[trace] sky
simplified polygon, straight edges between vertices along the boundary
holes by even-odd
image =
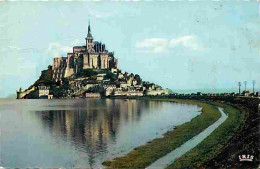
[[[252,81],[256,79],[256,88],[260,87],[260,34],[259,3],[255,1],[187,1],[139,1],[135,2],[99,1],[88,1],[24,2],[18,1],[14,2],[6,1],[0,3],[0,97],[8,97],[21,87],[25,90],[38,79],[42,71],[51,65],[54,57],[66,56],[67,52],[72,52],[72,47],[76,45],[84,45],[87,32],[88,20],[90,19],[92,34],[95,40],[105,43],[108,50],[115,52],[115,56],[118,60],[120,69],[131,73],[139,74],[143,80],[152,82],[175,91],[225,91],[234,92],[238,90],[237,83],[247,81],[247,89],[252,90]]]

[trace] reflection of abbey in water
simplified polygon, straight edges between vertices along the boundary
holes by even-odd
[[[117,59],[114,58],[114,54],[113,52],[109,52],[106,49],[105,45],[100,42],[94,41],[93,37],[92,37],[90,24],[89,23],[87,37],[85,38],[86,42],[86,46],[74,46],[73,49],[73,53],[69,53],[68,52],[67,57],[63,57],[55,58],[52,66],[53,74],[53,79],[56,81],[61,81],[63,77],[68,77],[84,69],[110,69],[114,68],[117,69]]]
[[[107,100],[98,100],[101,102],[96,102],[96,100],[88,100],[88,102],[84,102],[81,106],[86,108],[81,110],[73,110],[51,111],[44,111],[38,114],[41,116],[42,121],[45,125],[48,128],[58,136],[64,138],[64,137],[70,139],[73,144],[75,144],[77,150],[88,153],[89,160],[89,164],[95,165],[95,157],[99,155],[99,152],[103,152],[107,150],[107,148],[112,146],[108,144],[116,144],[116,139],[120,126],[121,125],[127,122],[134,122],[139,121],[141,117],[140,113],[155,107],[159,109],[161,102],[153,102],[130,100],[126,101],[118,100]]]

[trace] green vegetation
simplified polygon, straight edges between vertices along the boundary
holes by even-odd
[[[110,70],[106,69],[102,69],[101,72],[102,73],[106,74],[104,78],[106,79],[110,79],[111,82],[113,82],[117,80],[117,79],[116,75],[111,72]]]
[[[171,165],[167,168],[169,169],[184,168],[199,168],[204,163],[208,161],[217,155],[225,144],[231,138],[234,133],[239,127],[243,122],[244,118],[244,111],[240,112],[240,111],[228,105],[217,103],[211,103],[217,106],[223,107],[228,116],[227,120],[220,126],[209,136],[204,140],[197,146],[178,159]]]
[[[136,80],[138,85],[140,85],[142,83],[142,79],[141,78],[137,73],[134,77],[135,81]]]
[[[94,76],[98,74],[98,72],[93,70],[94,69],[84,69],[80,71],[79,71],[76,76],[79,77],[89,77]]]
[[[69,81],[67,78],[63,78],[62,81],[63,81],[62,85],[58,84],[50,86],[51,87],[50,89],[50,93],[54,95],[54,96],[58,98],[65,97],[68,95],[68,90],[70,90]]]
[[[182,100],[170,99],[157,99],[147,98],[150,100],[174,101],[176,102],[188,104],[194,104],[198,105],[202,107],[202,113],[191,120],[191,121],[178,126],[172,131],[165,133],[163,138],[159,138],[155,139],[148,143],[137,148],[129,153],[123,157],[118,157],[111,161],[106,161],[102,163],[109,168],[144,168],[148,166],[155,161],[180,146],[187,141],[201,132],[210,125],[216,121],[220,118],[220,112],[212,105],[204,103],[197,101]]]
[[[110,79],[111,83],[112,82],[116,81],[117,78],[116,75],[109,71],[106,73],[105,79]]]
[[[52,66],[49,65],[47,70],[43,70],[40,77],[39,78],[31,87],[28,88],[31,88],[33,86],[47,85],[48,86],[55,85],[55,84],[52,80]]]

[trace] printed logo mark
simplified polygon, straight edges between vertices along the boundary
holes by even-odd
[[[254,156],[252,155],[239,155],[239,161],[251,161],[252,163]]]

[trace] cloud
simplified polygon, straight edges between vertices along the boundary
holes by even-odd
[[[33,53],[37,52],[38,53],[44,53],[48,55],[49,56],[56,57],[60,57],[67,54],[68,53],[73,51],[73,46],[76,46],[81,44],[79,40],[77,38],[76,40],[72,40],[68,45],[63,45],[57,42],[52,42],[47,45],[46,46],[46,47],[39,48],[29,47],[8,46],[4,46],[0,47],[0,52],[17,52],[22,53],[20,52],[26,53],[30,52],[30,53],[34,52]],[[25,57],[17,57],[17,60],[22,62],[23,61],[25,60]]]
[[[168,40],[161,38],[153,38],[149,39],[145,39],[141,41],[137,42],[136,47],[139,49],[144,49],[146,52],[151,53],[161,53],[167,49],[168,44]]]
[[[190,48],[194,50],[198,50],[202,49],[202,47],[198,45],[197,40],[198,39],[194,36],[184,36],[179,38],[173,39],[171,39],[169,43],[171,47],[175,47],[179,45],[182,46]]]
[[[185,47],[190,49],[193,50],[201,50],[204,48],[198,44],[198,41],[196,37],[194,36],[182,36],[184,37],[174,38],[170,39],[170,40],[163,38],[151,38],[145,39],[136,43],[136,48],[137,48],[139,52],[148,53],[158,53],[169,52],[171,48],[181,47]]]
[[[1,52],[10,51],[19,51],[24,49],[22,48],[21,48],[14,46],[3,46],[5,47],[1,47],[0,50]]]
[[[0,48],[0,52],[17,52],[15,51],[24,52],[31,52],[38,51],[41,49],[30,47],[23,48],[15,46],[4,46]]]
[[[76,39],[71,41],[71,46],[81,45],[81,43],[79,39]]]
[[[47,54],[52,56],[55,57],[61,57],[62,55],[66,55],[67,53],[72,52],[73,48],[71,46],[67,46],[61,45],[62,44],[55,42],[53,42],[49,44],[47,49],[46,52]]]

